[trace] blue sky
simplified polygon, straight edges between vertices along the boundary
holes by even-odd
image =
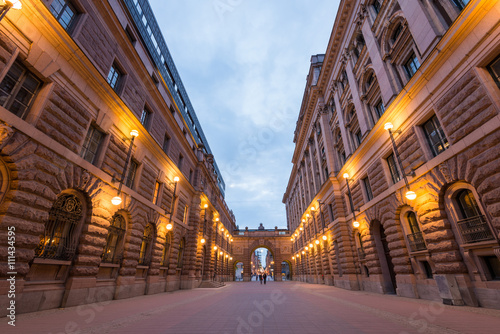
[[[293,136],[309,69],[311,55],[325,52],[340,0],[292,1],[210,0],[206,1],[194,0],[175,1],[149,0],[183,82],[219,167],[226,183],[226,201],[235,214],[237,224],[241,228],[257,228],[261,222],[267,228],[286,228],[286,211],[282,201],[292,166]]]

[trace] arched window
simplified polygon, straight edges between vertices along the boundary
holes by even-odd
[[[122,256],[121,252],[123,251],[122,246],[125,233],[126,229],[126,222],[124,217],[120,214],[115,214],[110,225],[106,243],[106,245],[104,248],[102,256],[102,262],[111,263],[117,263],[121,260]]]
[[[139,261],[139,265],[149,265],[151,258],[152,246],[154,234],[154,228],[153,224],[149,223],[146,227],[143,234],[141,246],[140,251]]]
[[[75,253],[78,242],[79,224],[83,215],[83,208],[82,204],[75,194],[62,194],[56,201],[49,212],[49,220],[45,227],[44,233],[40,238],[40,243],[35,252],[35,257],[62,260],[71,260]]]
[[[494,237],[485,218],[482,214],[474,195],[470,189],[462,189],[457,192],[455,198],[455,202],[460,220],[457,222],[462,238],[465,243],[471,243],[490,240],[494,240]]]
[[[183,263],[185,243],[185,239],[183,237],[180,241],[179,245],[179,249],[177,261],[177,266],[178,268],[182,268],[183,267]]]
[[[416,215],[413,211],[409,211],[405,216],[407,225],[408,225],[407,237],[411,252],[414,252],[426,249],[426,245],[421,231],[418,223]]]
[[[170,257],[172,238],[172,233],[170,232],[166,235],[164,248],[161,261],[161,265],[165,267],[168,267],[170,261]]]

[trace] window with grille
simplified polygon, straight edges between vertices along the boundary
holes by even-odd
[[[179,250],[177,260],[177,266],[178,268],[182,268],[183,267],[184,251],[185,244],[185,240],[186,239],[182,238],[179,244]]]
[[[394,154],[392,154],[388,156],[386,160],[388,165],[391,177],[392,180],[394,184],[400,181],[402,177],[398,169],[396,160]]]
[[[154,236],[154,228],[153,224],[147,224],[142,239],[139,257],[139,264],[142,265],[149,265],[151,258],[152,244]]]
[[[82,158],[91,163],[94,164],[101,144],[104,137],[104,133],[102,132],[93,125],[92,124],[89,128],[88,132],[84,141],[80,155]]]
[[[26,115],[29,108],[33,102],[38,91],[42,84],[42,82],[23,65],[19,61],[15,61],[0,84],[0,105],[19,117],[23,119]]]
[[[432,118],[425,123],[423,125],[424,132],[434,157],[441,153],[449,147],[449,143],[439,122],[438,118],[434,115]]]
[[[116,64],[113,64],[108,74],[107,81],[113,89],[113,90],[118,91],[120,84],[121,78],[123,77],[123,73],[120,70]]]
[[[162,254],[161,265],[165,267],[168,267],[170,260],[170,256],[172,240],[172,233],[170,232],[166,234],[166,239],[163,252]]]
[[[78,242],[78,226],[83,214],[83,206],[79,199],[74,194],[64,194],[59,196],[52,207],[49,212],[49,218],[44,230],[44,234],[40,236],[40,242],[38,246],[35,250],[35,256],[41,258],[70,261],[74,256]]]
[[[73,4],[69,1],[63,0],[55,0],[50,4],[50,9],[55,17],[65,30],[69,31],[73,26],[75,22],[78,13],[76,9]]]
[[[109,263],[119,263],[122,258],[122,254],[120,254],[125,234],[126,228],[126,223],[125,219],[122,215],[118,214],[113,217],[113,218],[109,228],[106,244],[102,256],[102,262]]]

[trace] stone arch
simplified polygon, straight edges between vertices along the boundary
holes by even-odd
[[[404,16],[403,12],[400,10],[392,14],[390,18],[386,22],[384,26],[383,33],[382,31],[380,42],[381,40],[381,53],[383,58],[389,57],[392,50],[392,45],[389,41],[393,34],[394,30],[399,24],[403,25],[403,29],[407,28],[406,18]]]

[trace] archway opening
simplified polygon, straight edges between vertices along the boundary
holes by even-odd
[[[291,281],[292,279],[291,267],[291,263],[288,261],[283,261],[281,264],[281,273],[282,281]]]
[[[240,261],[240,262],[235,263],[235,281],[243,281],[244,265],[244,263]]]
[[[272,253],[268,248],[264,247],[259,247],[252,252],[251,257],[251,281],[258,281],[260,276],[266,275],[266,280],[271,281],[275,280],[274,261],[274,257]]]

